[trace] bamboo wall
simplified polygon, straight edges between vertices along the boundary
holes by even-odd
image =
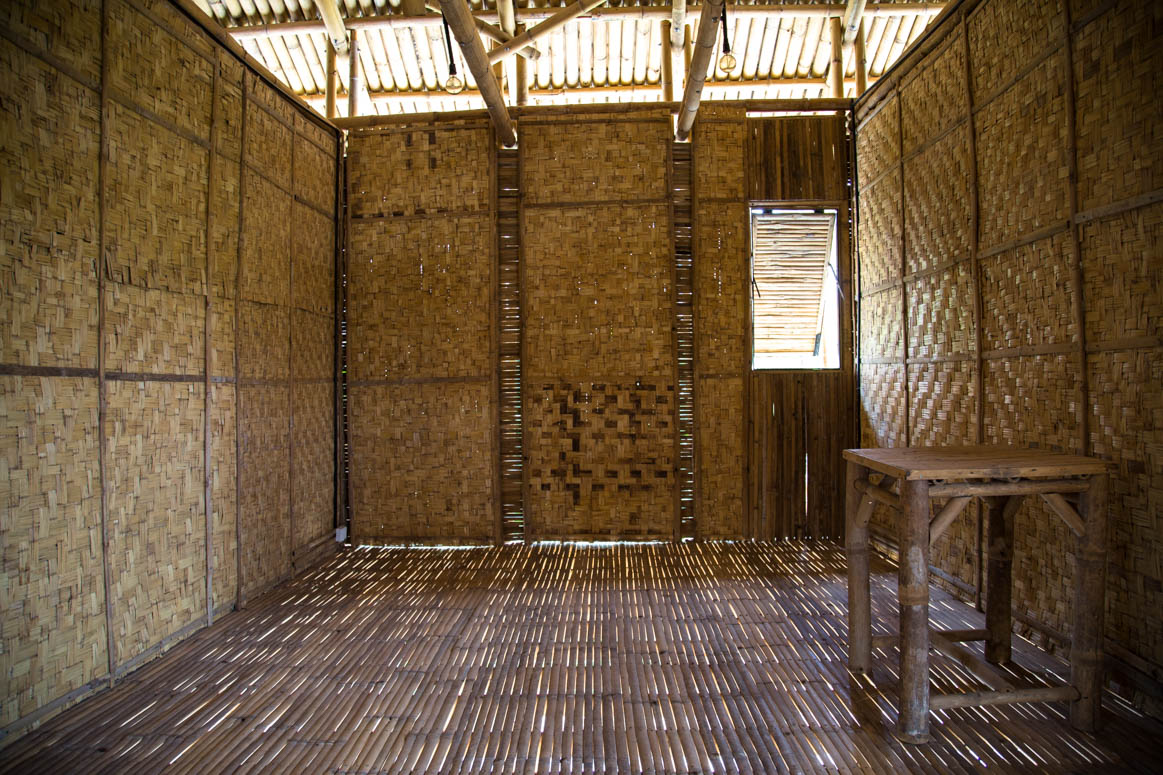
[[[5,294],[5,325],[0,330],[0,495],[5,513],[0,532],[6,583],[0,601],[0,726],[4,735],[19,732],[95,688],[108,683],[291,572],[291,546],[306,547],[333,529],[334,213],[336,134],[313,122],[178,8],[162,2],[7,2],[2,9],[0,132],[0,282]],[[246,488],[261,480],[279,486],[238,509],[239,473]],[[259,436],[277,437],[281,444],[259,449]],[[288,374],[294,353],[303,373]]]
[[[858,108],[861,419],[865,446],[1004,443],[1097,455],[1114,462],[1106,623],[1109,653],[1149,675],[1163,665],[1163,623],[1150,613],[1163,607],[1163,547],[1159,493],[1163,483],[1163,435],[1156,415],[1163,398],[1159,244],[1163,174],[1160,109],[1151,86],[1163,66],[1163,11],[1156,3],[963,2],[924,44],[872,90]],[[1069,637],[1075,544],[1056,517],[1029,501],[1017,515],[1014,600],[1018,615]],[[972,514],[960,519],[934,549],[933,563],[971,594],[979,578],[980,530]]]

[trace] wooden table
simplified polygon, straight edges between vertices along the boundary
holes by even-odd
[[[849,568],[849,669],[870,674],[872,646],[899,644],[900,660],[898,735],[905,742],[922,743],[929,739],[929,710],[1035,701],[1070,701],[1070,723],[1079,730],[1094,731],[1099,721],[1102,684],[1102,647],[1106,560],[1108,464],[1098,459],[1030,449],[981,446],[959,447],[847,450],[846,545]],[[1070,686],[1018,688],[990,664],[1009,661],[1011,653],[1011,576],[1014,516],[1023,496],[1039,496],[1069,527],[1077,539]],[[935,631],[928,624],[930,547],[974,498],[981,498],[988,509],[989,542],[985,630]],[[878,502],[899,509],[899,636],[871,637],[868,523]],[[928,653],[932,647],[962,663],[992,690],[966,694],[930,695]],[[961,645],[958,641],[985,640],[985,661]],[[930,503],[935,499],[949,499],[931,519]],[[877,485],[868,479],[870,472],[886,475]],[[899,481],[900,495],[890,490]]]

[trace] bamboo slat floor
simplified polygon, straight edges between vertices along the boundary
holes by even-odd
[[[77,705],[0,751],[0,772],[87,772],[574,773],[971,772],[1147,771],[1163,762],[1163,741],[1155,726],[1109,696],[1106,727],[1095,737],[1070,730],[1062,704],[1037,704],[940,711],[933,715],[933,743],[911,747],[894,740],[895,699],[850,676],[845,667],[846,596],[844,552],[832,543],[720,543],[514,546],[464,549],[366,548],[350,550],[202,631],[103,694]],[[1014,679],[1037,683],[1066,673],[1064,664],[1016,638],[1018,656],[1031,670],[1011,669]],[[934,588],[933,624],[951,628],[982,628],[982,615]],[[884,562],[873,565],[874,623],[895,622],[895,574]],[[983,688],[954,661],[932,654],[936,689]],[[896,648],[873,652],[880,684],[892,685]]]

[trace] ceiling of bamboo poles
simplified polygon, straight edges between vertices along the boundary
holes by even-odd
[[[670,3],[611,1],[567,24],[536,43],[542,56],[527,61],[528,104],[580,104],[660,101],[663,97],[664,19],[670,19]],[[702,99],[818,98],[832,95],[826,79],[831,55],[828,14],[841,15],[845,5],[804,2],[728,4],[729,38],[739,66],[729,74],[714,64]],[[468,90],[454,97],[442,89],[448,74],[448,60],[439,23],[407,23],[396,0],[337,0],[346,21],[360,19],[358,56],[368,99],[360,98],[360,115],[464,110],[484,107],[476,86],[458,51],[458,74],[468,81]],[[240,45],[322,113],[324,106],[327,35],[313,0],[196,0],[199,6],[236,37]],[[865,22],[870,83],[886,71],[939,13],[940,3],[868,3]],[[567,3],[562,0],[515,0],[517,22],[531,26]],[[849,48],[845,54],[845,95],[855,96],[856,59]],[[475,14],[496,25],[496,1],[469,0]],[[689,5],[685,19],[693,40],[697,32],[700,5]],[[346,68],[340,70],[339,115],[347,115]],[[682,95],[682,54],[675,57],[675,95]],[[504,82],[518,77],[513,57],[502,69]],[[504,84],[505,100],[512,105],[515,90]],[[392,25],[366,26],[367,22],[387,18]],[[487,49],[493,43],[482,37]]]

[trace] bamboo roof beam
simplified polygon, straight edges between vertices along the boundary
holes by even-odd
[[[670,45],[672,49],[681,49],[684,41],[684,32],[686,25],[686,18],[687,5],[686,0],[672,0],[669,37]]]
[[[343,18],[340,16],[336,0],[315,0],[315,4],[318,9],[329,39],[339,54],[346,54],[348,50],[348,37]]]
[[[542,37],[565,25],[569,22],[601,5],[606,0],[577,0],[576,2],[564,8],[520,35],[508,41],[488,52],[488,58],[489,64],[493,64],[518,51]]]
[[[866,0],[848,0],[842,19],[843,31],[842,43],[846,47],[851,46],[854,42],[858,33],[866,8]]]
[[[476,27],[483,35],[499,44],[506,43],[513,39],[515,33],[510,33],[500,27],[491,24],[479,15],[474,14],[472,18]],[[518,56],[534,59],[539,58],[541,53],[534,45],[529,45],[517,51]],[[426,7],[439,14],[439,9],[431,6]]]
[[[831,17],[830,22],[831,46],[831,61],[828,73],[828,80],[831,86],[832,96],[841,99],[844,95],[843,60],[843,27],[842,20],[838,17]]]
[[[856,96],[862,95],[868,89],[868,69],[866,53],[866,35],[864,22],[861,21],[854,44],[854,57],[856,88]]]
[[[514,125],[505,105],[501,90],[491,69],[489,59],[474,24],[473,17],[466,0],[439,0],[450,29],[460,45],[462,55],[477,84],[495,127],[498,137],[505,147],[516,145]]]
[[[682,103],[678,118],[677,129],[677,137],[681,142],[689,137],[701,99],[704,84],[713,54],[715,50],[719,26],[722,20],[723,0],[711,0],[703,4],[698,27],[698,34],[685,85]]]

